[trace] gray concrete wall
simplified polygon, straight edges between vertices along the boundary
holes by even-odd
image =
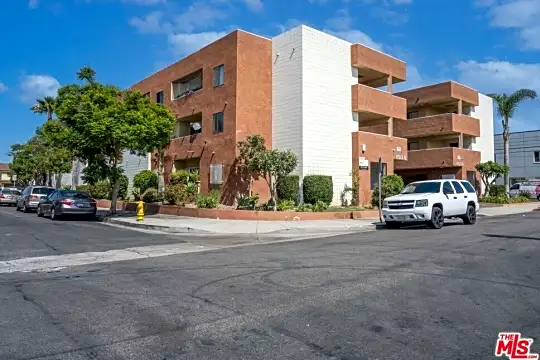
[[[510,167],[510,178],[540,179],[540,163],[534,163],[534,152],[540,152],[540,130],[531,131],[511,133],[509,141],[510,151],[509,165]],[[500,164],[504,164],[504,147],[502,134],[496,134],[494,137],[494,143],[495,161]],[[497,180],[497,184],[503,184],[504,182],[502,178]]]

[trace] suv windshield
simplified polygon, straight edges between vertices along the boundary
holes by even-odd
[[[401,194],[422,193],[438,193],[440,190],[440,182],[423,182],[421,183],[412,183],[408,185],[402,190]]]
[[[36,187],[32,189],[32,194],[34,194],[47,195],[53,191],[55,190],[51,188],[41,187]]]

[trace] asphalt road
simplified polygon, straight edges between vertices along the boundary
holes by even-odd
[[[195,253],[68,268],[58,272],[0,274],[0,359],[138,359],[145,360],[198,359],[401,359],[493,359],[498,331],[515,331],[535,339],[531,350],[540,351],[540,212],[525,215],[480,219],[476,226],[447,225],[443,230],[407,229],[366,233],[267,245],[240,247]],[[0,209],[0,251],[3,257],[13,259],[15,255],[34,256],[52,251],[44,242],[63,252],[102,249],[112,246],[132,246],[134,242],[179,241],[163,235],[149,235],[108,227],[100,223],[56,222],[36,218],[20,219],[20,225],[6,209]]]

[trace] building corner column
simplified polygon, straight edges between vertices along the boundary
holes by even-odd
[[[393,79],[392,75],[389,75],[387,81],[387,89],[390,94],[392,94],[392,91]]]
[[[458,101],[458,114],[461,115],[463,114],[463,102],[460,98]]]
[[[458,145],[459,148],[463,148],[464,144],[463,135],[463,133],[459,133],[458,142],[459,142]]]
[[[393,136],[393,117],[391,117],[388,119],[387,126],[388,126],[387,131],[388,136]]]

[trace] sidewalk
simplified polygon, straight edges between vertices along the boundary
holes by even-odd
[[[481,205],[477,215],[480,216],[498,216],[516,214],[530,212],[535,209],[540,207],[540,202],[532,202],[523,204],[507,206],[498,206],[494,204],[493,206],[484,205],[484,204]]]
[[[368,231],[375,230],[374,220],[333,220],[277,221],[257,221],[225,220],[159,215],[145,216],[144,222],[137,222],[134,214],[125,214],[114,217],[105,217],[103,222],[111,224],[149,230],[154,230],[172,233],[186,233],[239,235],[288,234],[299,233],[297,234],[316,233],[332,233],[362,231]]]

